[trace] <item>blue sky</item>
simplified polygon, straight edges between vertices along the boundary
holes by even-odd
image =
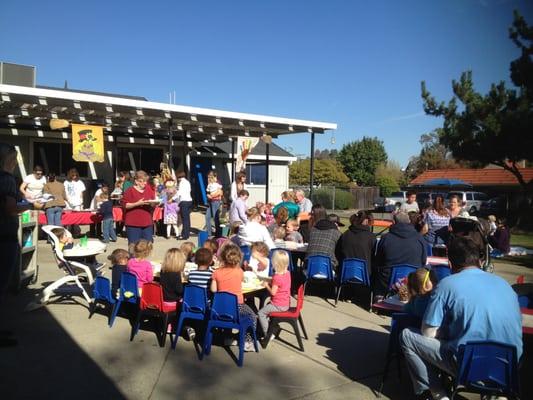
[[[0,6],[0,60],[37,66],[37,84],[62,87],[66,79],[72,88],[141,95],[153,101],[168,102],[168,93],[175,90],[178,104],[332,122],[340,125],[335,134],[335,145],[331,145],[331,133],[317,136],[316,148],[341,148],[341,144],[373,135],[384,141],[389,157],[406,166],[409,157],[420,152],[419,137],[439,125],[439,120],[423,115],[419,83],[425,79],[430,91],[440,99],[451,98],[451,80],[459,77],[462,71],[473,70],[476,87],[485,92],[492,81],[509,80],[509,64],[519,53],[507,36],[513,9],[518,9],[533,24],[533,2],[524,0],[354,1],[269,0],[259,1],[89,1],[33,1],[3,0]],[[302,134],[280,139],[276,142],[298,154],[309,154],[310,135]]]

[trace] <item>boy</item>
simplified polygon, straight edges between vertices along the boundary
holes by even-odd
[[[109,241],[116,242],[117,238],[114,226],[113,211],[113,204],[109,197],[108,193],[101,193],[99,197],[101,201],[99,211],[103,218],[102,224],[103,238],[104,243],[109,243]]]
[[[209,281],[211,280],[212,272],[210,268],[213,258],[213,254],[209,249],[205,248],[201,248],[196,251],[195,256],[195,261],[198,266],[197,270],[190,271],[188,278],[190,284],[198,286],[207,289]]]
[[[112,265],[112,286],[111,290],[112,296],[116,297],[120,286],[121,274],[127,270],[127,265],[129,258],[129,254],[127,250],[121,249],[115,249],[108,258]]]
[[[299,222],[295,219],[291,219],[287,221],[286,226],[286,233],[285,240],[288,241],[299,243],[303,243],[303,238],[300,232],[298,232],[299,226]]]
[[[64,250],[73,248],[74,245],[72,237],[68,236],[64,228],[53,228],[51,232],[58,238],[60,250],[62,251]]]

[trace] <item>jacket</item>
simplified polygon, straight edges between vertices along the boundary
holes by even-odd
[[[324,219],[317,222],[310,231],[309,243],[306,255],[306,258],[313,255],[325,255],[331,258],[333,266],[337,266],[338,262],[336,255],[337,244],[341,235],[340,231],[338,229],[336,224]]]
[[[352,258],[357,258],[366,261],[368,271],[370,276],[373,255],[375,250],[376,240],[377,242],[375,235],[370,231],[370,226],[364,225],[351,225],[345,233],[341,236],[340,255],[341,258],[340,263],[343,259]]]

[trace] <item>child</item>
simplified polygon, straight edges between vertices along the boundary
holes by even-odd
[[[216,266],[217,269],[218,267],[218,260],[216,254],[217,256],[218,248],[218,242],[214,239],[207,239],[204,243],[203,248],[208,249],[211,251],[212,257],[212,264],[209,265],[212,266]],[[197,264],[196,257],[196,252],[195,255],[195,261]]]
[[[101,200],[99,211],[103,218],[102,227],[104,243],[109,243],[109,241],[115,242],[117,241],[117,237],[114,226],[113,211],[113,204],[109,197],[108,193],[101,193],[99,197]]]
[[[269,249],[267,245],[263,242],[254,242],[251,246],[251,253],[250,260],[248,264],[248,269],[252,270],[258,277],[267,278],[269,277],[270,262],[269,259]]]
[[[264,287],[271,293],[271,302],[259,310],[258,315],[259,321],[265,335],[265,337],[268,331],[268,317],[269,313],[287,311],[290,305],[291,274],[288,271],[289,261],[289,257],[287,253],[283,251],[274,251],[272,257],[272,262],[275,273],[272,279],[272,286],[267,281],[263,282]],[[270,341],[274,335],[269,338],[264,339]]]
[[[73,248],[74,243],[72,237],[68,235],[65,229],[63,228],[54,228],[51,232],[58,238],[60,251]]]
[[[209,249],[205,248],[201,248],[196,252],[195,257],[195,261],[198,266],[198,270],[193,270],[189,272],[188,280],[190,284],[198,286],[207,289],[209,281],[211,280],[212,275],[212,271],[210,270],[210,266],[213,260],[213,254]]]
[[[183,253],[186,258],[186,262],[192,262],[194,256],[195,246],[193,242],[188,241],[181,244],[180,249]]]
[[[176,193],[175,190],[170,190],[169,188],[163,196],[164,200],[164,223],[166,226],[166,236],[169,240],[172,228],[173,228],[177,239],[179,235],[178,228],[178,213],[179,209],[178,204],[173,198]]]
[[[240,248],[228,242],[223,248],[220,257],[222,264],[220,268],[213,272],[211,284],[211,291],[215,293],[219,291],[229,292],[237,296],[240,317],[250,319],[253,323],[254,330],[256,329],[257,321],[257,317],[251,308],[244,303],[244,299],[242,291],[243,271],[240,267],[242,259],[242,254]],[[247,331],[246,336],[246,340],[244,348],[245,351],[254,351],[254,344],[251,335]]]
[[[301,234],[298,230],[299,229],[299,225],[298,220],[294,219],[291,219],[287,221],[286,228],[286,233],[285,240],[288,241],[299,243],[303,243],[303,238]]]
[[[166,251],[161,268],[160,279],[160,283],[163,290],[163,299],[166,306],[171,306],[176,307],[177,301],[181,299],[183,292],[182,273],[185,266],[185,256],[182,251],[176,248],[172,248]]]
[[[135,275],[137,278],[138,289],[142,289],[143,283],[153,282],[153,268],[151,263],[147,259],[152,250],[152,243],[143,239],[141,239],[133,245],[133,253],[134,257],[129,259],[127,266],[127,271]]]
[[[230,234],[229,238],[232,243],[238,246],[240,246],[240,240],[238,235],[241,222],[233,222],[231,225],[230,230]]]
[[[222,185],[218,182],[217,177],[217,173],[214,171],[210,171],[207,176],[208,184],[206,190],[207,197],[208,201],[208,207],[206,213],[206,231],[208,232],[208,236],[212,236],[212,228],[211,219],[214,218],[215,224],[215,236],[217,237],[221,236],[220,219],[220,214],[221,202],[223,194],[223,189]]]
[[[490,244],[494,249],[492,253],[495,257],[500,256],[510,253],[510,241],[511,235],[505,219],[499,218],[497,221],[497,228],[493,235],[488,238]]]
[[[284,227],[278,226],[274,228],[272,234],[274,241],[275,245],[277,243],[283,243],[285,239],[286,235],[286,230]]]
[[[409,302],[404,307],[404,311],[421,319],[423,317],[429,301],[431,291],[436,284],[436,277],[433,272],[425,268],[419,268],[414,272],[410,273],[407,278],[407,289],[409,298]]]
[[[129,258],[129,252],[123,249],[115,249],[108,258],[112,265],[112,279],[111,292],[113,297],[117,296],[120,285],[121,274],[127,270],[127,265]]]
[[[495,233],[497,229],[496,218],[494,215],[489,215],[488,218],[490,228],[489,230],[489,234],[491,237]]]

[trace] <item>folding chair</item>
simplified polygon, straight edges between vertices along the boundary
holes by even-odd
[[[312,280],[317,281],[324,282],[328,282],[332,284],[335,290],[335,283],[333,269],[330,257],[321,255],[312,255],[307,258],[306,262],[307,266],[307,270],[305,274],[307,279],[304,284],[304,295],[308,283]]]
[[[305,338],[307,341],[308,337],[302,318],[301,311],[303,307],[304,297],[304,285],[300,285],[298,289],[297,302],[296,307],[290,307],[289,310],[282,312],[273,312],[269,314],[269,318],[270,318],[268,331],[266,335],[266,341],[263,348],[266,348],[268,344],[268,340],[275,331],[278,332],[275,337],[279,337],[279,324],[283,322],[289,323],[293,328],[301,351],[304,352],[304,347],[298,324],[299,323]]]
[[[343,259],[341,274],[340,276],[335,305],[337,305],[340,295],[343,286],[350,284],[360,285],[369,288],[370,292],[370,310],[372,306],[372,290],[370,284],[370,279],[368,273],[366,262],[365,260],[354,258]]]
[[[210,311],[210,315],[207,326],[204,347],[204,354],[208,355],[210,354],[213,335],[212,331],[214,328],[225,329],[235,329],[239,331],[239,349],[238,366],[242,367],[243,363],[245,338],[246,332],[250,330],[253,338],[255,351],[259,351],[256,334],[252,320],[247,318],[240,318],[237,300],[237,296],[227,292],[215,292],[213,298],[213,302]]]
[[[208,309],[207,290],[203,287],[192,285],[187,285],[184,287],[183,300],[174,338],[171,341],[172,348],[174,350],[183,326],[183,322],[187,319],[192,320],[204,321],[207,316]]]
[[[127,303],[137,305],[139,300],[139,296],[136,276],[134,274],[127,272],[123,272],[121,275],[121,279],[120,283],[119,294],[116,302],[114,306],[113,310],[109,324],[109,327],[112,327],[115,319],[121,307],[122,303]]]
[[[291,252],[289,250],[281,248],[275,248],[270,250],[269,255],[269,276],[272,276],[274,273],[272,261],[272,256],[275,251],[285,252],[287,255],[289,259],[289,265],[288,270],[292,273],[294,270],[293,265]]]
[[[516,347],[511,345],[494,341],[473,341],[467,343],[460,350],[459,371],[454,383],[454,389],[451,398],[453,400],[456,394],[460,392],[476,393],[487,396],[505,396],[508,398],[519,399],[519,386],[518,367]]]
[[[90,313],[89,318],[91,318],[95,312],[98,304],[104,304],[105,307],[111,306],[111,311],[108,316],[108,324],[110,324],[112,312],[112,310],[116,302],[115,298],[111,292],[111,285],[110,280],[106,278],[101,276],[97,276],[95,282],[93,286],[93,297],[92,302],[90,305]]]
[[[170,315],[175,315],[177,311],[177,303],[170,305],[164,303],[163,296],[163,290],[159,283],[149,282],[143,285],[141,298],[140,299],[140,308],[135,322],[132,328],[130,339],[131,342],[138,332],[141,320],[145,317],[156,318],[161,319],[161,329],[155,334],[158,334],[158,340],[160,347],[164,347],[166,340],[168,321]]]

